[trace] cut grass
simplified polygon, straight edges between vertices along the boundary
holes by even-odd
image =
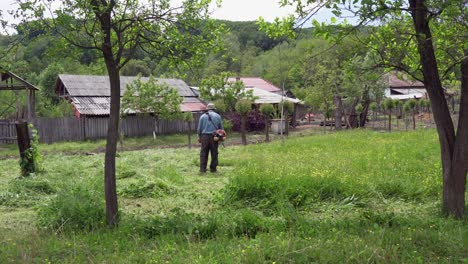
[[[354,131],[326,135],[289,138],[283,146],[279,141],[268,144],[220,148],[219,174],[198,175],[198,148],[156,149],[122,152],[117,159],[117,183],[121,220],[119,227],[110,229],[96,225],[102,215],[89,216],[80,209],[93,204],[90,197],[74,201],[73,193],[83,188],[96,196],[102,196],[103,154],[89,156],[50,154],[44,158],[45,172],[28,179],[18,179],[19,171],[16,160],[0,160],[0,193],[22,194],[17,204],[0,204],[0,263],[25,262],[96,263],[188,263],[351,263],[379,262],[384,263],[450,263],[466,261],[468,256],[465,246],[467,235],[466,220],[458,221],[441,217],[439,213],[441,185],[440,178],[441,172],[437,139],[434,130],[392,134],[362,131]],[[59,227],[47,225],[59,210],[52,210],[40,215],[42,223],[38,223],[36,210],[68,208],[69,218],[88,220],[97,217],[95,222],[82,222],[87,228],[65,227],[70,221]],[[75,197],[86,197],[83,190]]]

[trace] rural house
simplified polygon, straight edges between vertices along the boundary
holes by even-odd
[[[388,85],[385,91],[385,97],[397,100],[420,99],[428,99],[427,93],[425,87],[423,83],[419,81],[410,80],[402,76],[398,76],[396,72],[385,75],[386,81]]]
[[[55,91],[59,96],[68,100],[73,105],[76,117],[91,116],[98,116],[102,117],[109,116],[110,110],[110,85],[108,76],[74,75],[59,74],[55,87]],[[178,90],[180,96],[184,99],[181,105],[181,111],[186,112],[199,112],[205,110],[206,106],[190,88],[184,81],[177,79],[155,79]],[[121,97],[125,92],[126,86],[138,78],[133,76],[120,76],[121,86]],[[141,81],[148,81],[149,77],[141,77]]]
[[[232,77],[227,80],[230,82],[234,82],[239,80],[243,82],[247,90],[253,90],[254,96],[258,98],[255,100],[255,104],[258,105],[269,103],[274,105],[278,104],[283,100],[289,101],[293,103],[294,107],[293,120],[296,120],[307,113],[307,107],[303,103],[303,102],[296,98],[292,92],[288,90],[284,90],[284,97],[282,97],[282,90],[278,87],[267,81],[261,78],[257,77]],[[293,125],[297,124],[293,121]]]

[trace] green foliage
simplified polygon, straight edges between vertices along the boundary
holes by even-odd
[[[408,102],[405,102],[403,106],[403,111],[406,113],[410,113],[408,112],[412,111],[412,109],[410,101],[406,101]]]
[[[411,99],[407,101],[408,105],[409,105],[410,109],[414,110],[418,104],[418,101],[415,99]]]
[[[235,105],[235,110],[242,115],[247,115],[250,111],[252,106],[252,102],[250,100],[246,99],[240,99]]]
[[[269,23],[267,22],[261,17],[258,19],[257,23],[259,26],[260,30],[264,31],[270,38],[277,39],[295,38],[295,33],[293,29],[295,25],[295,19],[293,16],[289,16],[282,19],[276,18],[273,23]]]
[[[217,111],[221,113],[226,112],[227,110],[227,106],[223,99],[217,99],[214,103],[215,106]]]
[[[81,185],[72,186],[68,189],[60,191],[55,198],[46,204],[40,206],[38,210],[38,216],[37,223],[39,227],[50,231],[59,232],[86,231],[94,231],[105,226],[105,213],[103,195],[102,191],[98,191],[98,185],[94,184],[93,186]]]
[[[160,82],[151,76],[147,81],[143,81],[141,77],[126,86],[127,88],[122,99],[122,110],[124,114],[130,111],[135,111],[138,113],[154,114],[159,119],[175,119],[181,116],[180,105],[183,100],[176,89],[164,83]]]
[[[188,122],[192,122],[194,120],[193,115],[193,113],[189,112],[185,112],[182,117],[184,121]]]
[[[269,117],[273,117],[271,116],[275,113],[275,109],[273,105],[271,104],[262,104],[260,107],[260,111],[264,116]]]
[[[146,62],[141,60],[131,60],[122,68],[121,73],[124,76],[140,76],[149,77],[151,74],[151,68],[149,67],[148,66]]]
[[[236,103],[241,99],[254,100],[253,92],[252,90],[246,91],[245,86],[242,81],[235,81],[233,82],[229,81],[229,78],[232,74],[228,72],[224,72],[218,75],[214,75],[208,78],[202,80],[200,86],[200,95],[204,100],[218,102],[223,102],[225,106],[225,111],[234,111]]]
[[[226,132],[231,132],[233,127],[233,123],[232,121],[227,119],[223,119],[223,127]]]
[[[31,174],[37,173],[43,171],[42,156],[40,153],[38,146],[39,142],[39,136],[37,130],[30,123],[29,128],[31,132],[31,136],[30,147],[24,151],[24,157],[20,159],[20,163],[21,173],[24,176],[28,176]]]
[[[42,202],[44,196],[54,194],[56,191],[56,189],[48,180],[40,179],[36,177],[22,177],[14,179],[8,183],[8,187],[5,192],[0,192],[0,205],[11,207],[27,207],[35,205]]]
[[[253,206],[267,212],[279,210],[278,206],[287,203],[294,207],[311,207],[316,203],[330,201],[341,201],[353,195],[365,200],[377,194],[393,199],[419,200],[437,197],[440,184],[432,182],[432,178],[436,179],[440,168],[436,169],[430,168],[424,173],[418,171],[419,166],[428,162],[423,153],[413,149],[413,144],[409,138],[401,133],[386,136],[377,144],[358,144],[352,140],[353,135],[341,135],[329,136],[333,146],[327,145],[331,152],[316,151],[326,144],[318,138],[310,139],[306,145],[315,147],[303,148],[305,143],[300,140],[288,143],[287,149],[282,149],[280,143],[259,148],[251,147],[242,161],[243,168],[239,170],[224,189],[223,200],[224,204],[247,206]],[[370,139],[376,136],[380,138],[376,133],[362,132],[361,136],[372,142]],[[406,142],[397,146],[392,144],[393,140],[403,136]],[[392,177],[395,166],[398,166],[397,178]],[[402,154],[407,157],[405,165],[401,163]],[[265,151],[265,147],[269,149],[267,157],[260,153]],[[258,155],[262,157],[254,162],[250,159]],[[376,165],[380,172],[375,175]],[[285,162],[294,166],[283,166]],[[342,162],[347,165],[336,166]],[[354,162],[343,162],[350,159]],[[413,181],[419,184],[408,184]],[[430,151],[437,151],[434,147]],[[380,178],[373,178],[378,174]],[[433,162],[438,158],[434,157]]]
[[[384,100],[382,104],[384,108],[385,109],[390,111],[395,108],[395,101],[393,99],[389,98],[388,98]]]
[[[355,108],[355,109],[357,113],[361,113],[363,110],[364,109],[362,105],[360,104],[358,104]]]
[[[141,180],[134,183],[130,183],[128,186],[124,186],[118,193],[124,197],[133,198],[143,198],[160,197],[164,195],[173,193],[175,192],[174,188],[169,185],[165,182],[161,180],[150,182]]]
[[[40,91],[41,93],[49,103],[50,106],[56,105],[60,102],[60,98],[57,95],[55,91],[55,84],[59,73],[63,73],[64,69],[61,65],[56,63],[53,63],[48,65],[46,69],[39,74],[39,84],[41,89]]]
[[[286,143],[254,144],[244,147],[233,146],[220,149],[219,173],[214,176],[199,176],[197,165],[199,149],[175,148],[155,148],[133,151],[121,151],[117,160],[118,186],[119,192],[134,184],[134,190],[162,180],[172,191],[151,197],[145,196],[141,198],[123,197],[119,200],[121,223],[111,230],[104,228],[104,213],[101,182],[103,166],[102,155],[64,155],[64,153],[85,153],[105,146],[105,142],[63,143],[43,146],[48,152],[44,159],[47,170],[38,177],[16,178],[19,172],[14,159],[0,159],[0,200],[4,201],[0,207],[0,261],[7,263],[22,262],[25,258],[30,262],[78,263],[85,262],[123,262],[134,263],[147,262],[258,263],[317,262],[321,263],[354,262],[412,263],[415,259],[424,262],[462,262],[465,255],[464,238],[465,222],[442,217],[438,207],[441,182],[438,140],[434,130],[419,130],[412,132],[384,133],[364,131],[313,136],[291,137]],[[162,136],[157,144],[174,145],[185,141],[185,134],[166,139]],[[128,139],[128,145],[136,148],[153,144],[151,139]],[[38,232],[35,223],[41,228]]]
[[[294,105],[291,101],[285,100],[283,102],[278,105],[279,109],[281,109],[282,108],[286,115],[289,114],[293,113],[294,111]]]
[[[378,104],[375,102],[371,102],[369,106],[370,110],[374,112],[376,112],[376,111],[378,108]]]

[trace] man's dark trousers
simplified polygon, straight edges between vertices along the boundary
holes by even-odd
[[[212,134],[206,135],[208,134],[202,134],[200,138],[201,142],[200,161],[200,172],[206,172],[207,165],[209,152],[211,153],[211,157],[210,170],[212,172],[216,172],[218,163],[218,142],[213,140],[214,139]]]

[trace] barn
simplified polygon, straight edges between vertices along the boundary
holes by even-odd
[[[61,97],[69,101],[73,106],[76,117],[105,117],[110,115],[110,84],[108,76],[78,75],[74,75],[60,74],[57,79],[55,86],[56,93]],[[183,97],[183,101],[181,105],[181,111],[186,112],[200,112],[206,109],[206,106],[182,79],[155,79],[159,82],[164,83],[176,89],[181,97]],[[125,92],[128,83],[129,84],[139,78],[135,76],[120,76],[121,88],[121,97]],[[143,82],[148,81],[149,77],[140,77]]]

